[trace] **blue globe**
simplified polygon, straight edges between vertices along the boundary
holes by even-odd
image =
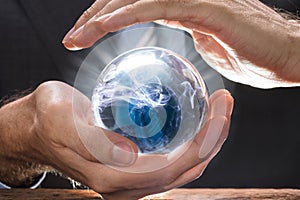
[[[100,75],[94,90],[92,100],[92,107],[96,124],[101,127],[105,128],[120,134],[132,140],[138,147],[140,153],[168,153],[193,139],[202,126],[205,119],[208,105],[205,85],[201,77],[192,64],[179,55],[175,53],[165,49],[154,47],[146,47],[144,48],[134,49],[119,56],[109,63]]]
[[[155,83],[150,83],[139,88],[133,93],[129,103],[121,100],[107,106],[100,110],[99,113],[104,125],[109,129],[114,131],[128,138],[136,143],[142,153],[154,152],[166,146],[176,135],[179,129],[181,120],[181,109],[176,96],[174,92],[166,87]],[[164,120],[168,123],[161,125],[161,118],[159,110],[165,110],[168,117]],[[112,110],[117,110],[118,115],[113,114]],[[125,114],[129,112],[129,116]],[[117,125],[118,128],[114,129]],[[140,100],[141,96],[143,100]],[[148,128],[144,127],[148,126]]]

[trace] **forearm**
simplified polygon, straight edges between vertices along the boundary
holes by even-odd
[[[284,68],[291,71],[286,72],[286,74],[290,74],[291,75],[290,79],[292,80],[290,81],[300,82],[300,21],[298,20],[288,20],[288,22],[290,25],[289,33],[288,38],[289,36],[288,40],[290,48],[288,52],[289,58],[288,62],[287,60],[287,66]]]
[[[30,185],[34,178],[49,168],[40,164],[36,158],[35,151],[33,143],[34,139],[33,124],[34,126],[35,108],[34,98],[31,94],[5,105],[0,108],[0,171],[0,181],[10,186],[15,187],[26,185]]]

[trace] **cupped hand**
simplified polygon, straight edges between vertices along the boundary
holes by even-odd
[[[130,164],[134,165],[135,157],[129,157],[133,154],[129,151],[136,152],[135,145],[126,139],[116,134],[110,132],[106,132],[94,126],[92,122],[89,100],[83,95],[72,87],[60,82],[47,82],[38,87],[34,93],[37,111],[34,128],[37,140],[33,142],[37,153],[36,157],[40,159],[42,163],[50,165],[67,175],[99,192],[106,200],[137,199],[147,195],[162,192],[187,183],[199,177],[214,155],[219,151],[228,134],[231,115],[233,107],[233,99],[227,90],[220,90],[211,95],[210,100],[210,107],[207,120],[204,126],[189,147],[184,155],[168,166],[159,170],[145,173],[132,173],[121,171],[102,163],[107,163],[113,165],[123,166]],[[96,158],[87,151],[82,143],[82,136],[94,138],[93,132],[99,135],[98,140],[101,140],[98,147],[102,157]],[[114,161],[112,152],[114,147],[118,142],[125,151],[121,151],[122,155],[128,158],[125,159],[118,157]],[[77,103],[81,104],[81,108],[75,109],[72,108],[72,98],[76,98]],[[79,138],[77,131],[85,131]],[[123,163],[116,163],[118,159],[123,159]],[[99,162],[100,158],[104,162]],[[107,142],[108,138],[111,142]]]
[[[286,20],[273,10],[257,0],[234,1],[206,0],[147,0],[143,1],[133,0],[97,0],[79,19],[75,25],[65,37],[63,41],[66,48],[73,50],[90,47],[95,42],[109,32],[113,32],[137,23],[143,23],[152,21],[156,21],[162,24],[188,31],[193,37],[196,48],[209,65],[226,77],[231,80],[261,88],[267,88],[299,85],[300,79],[300,60],[298,55],[300,54],[300,27],[297,22]]]
[[[81,93],[72,87],[64,83],[55,81],[42,83],[33,93],[35,104],[35,118],[33,128],[35,141],[33,141],[37,153],[36,157],[44,164],[50,165],[62,172],[81,180],[85,171],[85,165],[81,162],[75,162],[80,159],[92,162],[100,162],[116,166],[125,166],[133,164],[136,158],[137,147],[133,142],[115,133],[94,126],[91,110],[90,100]],[[84,145],[84,141],[87,140],[94,142],[95,138],[97,140],[94,147],[97,152],[96,157],[89,152]],[[74,109],[75,103],[79,105]],[[80,170],[74,170],[78,167]]]

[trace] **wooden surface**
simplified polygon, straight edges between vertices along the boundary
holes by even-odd
[[[145,198],[142,200],[203,200],[229,200],[233,199],[238,200],[245,200],[249,199],[254,200],[271,199],[294,200],[300,199],[300,190],[290,189],[176,189],[162,194],[154,195]],[[26,189],[14,189],[10,190],[0,190],[0,200],[39,200],[41,199],[46,200],[50,199],[69,200],[88,200],[101,199],[99,194],[96,193],[91,190],[73,190],[51,189],[38,189],[34,190]]]

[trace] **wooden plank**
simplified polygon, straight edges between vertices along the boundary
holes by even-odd
[[[101,199],[99,194],[98,194],[92,190],[77,190],[55,189],[33,189],[35,190],[29,189],[13,189],[9,190],[3,189],[4,190],[0,190],[0,199],[3,200],[42,200],[40,199],[47,200],[53,199],[64,200],[93,200],[97,199],[97,200]]]
[[[144,198],[144,200],[154,200],[158,199],[165,200],[230,200],[234,199],[243,200],[249,199],[254,200],[267,200],[265,199],[271,200],[276,199],[289,200],[293,200],[300,199],[300,190],[290,189],[176,189],[165,193]]]
[[[292,189],[175,189],[164,193],[150,196],[143,199],[144,200],[220,200],[239,199],[244,200],[248,199],[255,200],[269,199],[270,200],[276,199],[289,200],[293,200],[300,199],[300,190]],[[38,200],[42,199],[47,200],[53,199],[66,200],[90,200],[101,199],[99,194],[91,190],[76,190],[54,189],[38,189],[34,190],[26,189],[14,189],[10,190],[0,190],[0,200]]]

